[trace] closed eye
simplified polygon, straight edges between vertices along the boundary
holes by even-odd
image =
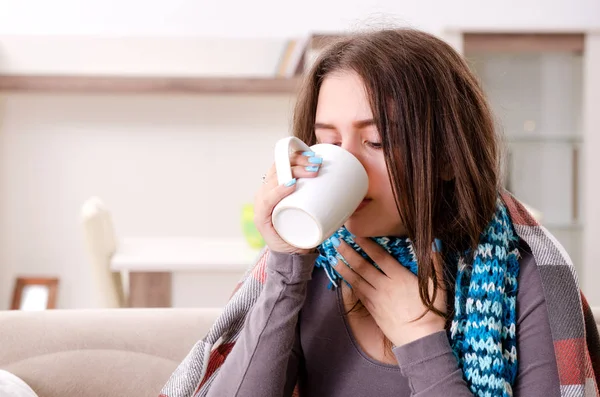
[[[323,143],[327,144],[331,144],[337,146],[341,146],[341,142],[329,142],[326,140],[317,140],[316,144],[323,144]]]

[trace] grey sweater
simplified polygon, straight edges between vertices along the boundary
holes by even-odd
[[[473,396],[463,379],[445,332],[439,332],[392,350],[399,366],[377,362],[366,355],[356,341],[346,320],[340,290],[327,290],[328,279],[320,268],[313,272],[316,255],[290,255],[272,252],[267,263],[268,276],[263,292],[248,317],[238,340],[213,383],[208,397],[289,397],[298,382],[301,397],[402,397],[407,396],[448,397]],[[532,255],[527,250],[522,250],[517,301],[518,373],[513,395],[519,397],[560,397],[558,372],[540,276]]]

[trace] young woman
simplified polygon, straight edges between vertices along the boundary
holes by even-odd
[[[277,202],[294,191],[297,178],[318,178],[322,160],[311,152],[292,155],[294,180],[278,186],[274,166],[268,172],[255,200],[256,224],[267,245],[264,255],[206,339],[213,342],[198,345],[162,392],[166,396],[291,396],[294,391],[301,396],[353,397],[448,396],[559,396],[570,386],[590,396],[597,393],[587,349],[569,351],[574,370],[582,372],[580,383],[563,384],[556,341],[580,337],[569,332],[570,326],[583,329],[583,308],[569,259],[546,232],[499,185],[499,147],[491,112],[477,81],[462,58],[446,43],[428,34],[413,30],[387,30],[345,38],[327,49],[307,76],[294,113],[293,133],[309,145],[319,142],[339,145],[361,161],[370,179],[367,196],[342,229],[315,250],[300,250],[284,242],[273,228],[270,215]],[[552,318],[558,302],[574,314],[572,319]],[[207,356],[218,336],[222,343]]]

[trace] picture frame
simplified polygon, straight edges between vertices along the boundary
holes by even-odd
[[[52,309],[56,309],[56,304],[59,282],[58,278],[32,277],[18,277],[16,280],[13,293],[13,297],[11,305],[11,310],[17,310],[32,311]]]

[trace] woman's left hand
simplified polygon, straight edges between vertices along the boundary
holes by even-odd
[[[369,238],[358,238],[354,240],[381,269],[383,273],[366,260],[342,239],[337,247],[338,252],[349,263],[349,268],[342,260],[338,259],[335,269],[351,286],[354,292],[369,312],[386,337],[397,347],[434,333],[444,330],[446,320],[430,310],[422,318],[418,319],[427,309],[420,300],[418,280],[416,276],[403,266],[377,243]],[[443,313],[446,309],[446,295],[443,283],[439,282],[434,306]]]

